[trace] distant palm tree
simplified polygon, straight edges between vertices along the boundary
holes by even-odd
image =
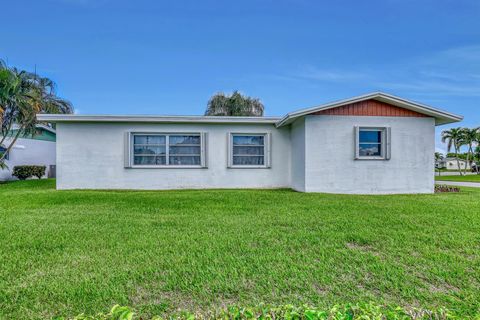
[[[206,112],[205,113],[206,116],[263,116],[264,111],[264,107],[258,98],[252,98],[241,94],[237,91],[234,91],[231,95],[227,95],[223,93],[218,93],[211,97],[208,103]]]
[[[476,164],[475,169],[477,174],[480,174],[480,169],[479,171],[480,163],[480,133],[479,131],[476,142],[477,145],[474,152],[474,156]]]
[[[443,160],[444,157],[442,153],[438,152],[435,152],[435,166],[437,169],[437,164],[439,164],[441,160]],[[438,174],[441,175],[441,172],[439,166],[438,169]]]
[[[476,163],[475,168],[477,174],[480,174],[479,168],[480,166],[480,127],[476,128],[477,135],[476,133],[476,135],[475,142],[476,146],[473,152],[473,158]]]
[[[473,145],[478,142],[479,132],[479,128],[472,128],[474,129],[467,128],[463,128],[462,131],[462,140],[464,144],[468,146],[466,161],[466,163],[470,165],[470,169],[472,166],[473,158],[474,156]],[[466,165],[464,171],[466,174],[467,167]]]
[[[5,150],[0,156],[0,168],[5,168],[4,160],[6,156],[15,143],[19,136],[29,134],[34,134],[36,129],[36,114],[41,113],[73,113],[73,108],[71,103],[58,97],[56,93],[55,83],[47,78],[40,77],[33,73],[28,72],[12,67],[8,67],[4,61],[0,60],[0,145],[1,147],[8,138],[8,146],[4,146]],[[15,134],[12,135],[12,130],[17,125]]]
[[[454,150],[454,151],[457,162],[457,165],[459,169],[460,175],[464,175],[463,174],[461,170],[460,163],[458,156],[458,154],[462,145],[464,145],[462,128],[451,128],[451,129],[443,131],[441,134],[443,143],[447,142],[447,148],[449,153],[453,146]]]

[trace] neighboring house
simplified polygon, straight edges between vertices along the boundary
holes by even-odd
[[[50,176],[54,175],[54,171],[50,172],[50,166],[55,165],[56,161],[56,131],[48,126],[41,125],[37,125],[37,131],[35,135],[25,135],[19,137],[7,155],[5,163],[6,163],[9,169],[0,170],[0,181],[15,179],[12,175],[13,167],[19,165],[46,165],[46,176]],[[7,137],[6,140],[0,148],[0,152],[5,152],[6,148],[13,137],[18,130],[14,128]]]
[[[468,164],[467,161],[462,159],[458,159],[454,157],[448,157],[443,159],[438,162],[437,168],[444,168],[450,170],[459,170],[459,169],[463,170],[466,168],[467,170],[471,170],[471,166],[469,162]],[[471,164],[475,165],[475,161]]]
[[[217,117],[195,116],[131,116],[109,115],[38,115],[39,120],[57,123],[57,189],[157,189],[206,188],[276,188],[289,187],[299,191],[315,192],[369,194],[408,193],[430,193],[434,191],[434,170],[435,126],[460,121],[463,117],[383,93],[374,93],[293,112],[281,117]]]

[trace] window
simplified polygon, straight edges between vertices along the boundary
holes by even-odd
[[[390,159],[390,128],[384,127],[380,128],[376,127],[355,127],[356,138],[356,142],[355,159],[375,159],[386,160]]]
[[[175,167],[173,166],[196,167],[205,167],[205,153],[204,149],[205,141],[205,134],[171,134],[149,133],[133,133],[128,135],[126,139],[128,152],[127,156],[128,160],[127,167],[131,165],[138,167],[144,166]]]
[[[369,129],[360,129],[359,144],[359,153],[360,157],[381,157],[383,153],[382,142],[383,144],[383,130]]]
[[[200,135],[172,135],[168,136],[169,140],[169,164],[174,165],[201,165],[201,150]]]
[[[231,133],[229,137],[229,167],[240,167],[250,168],[254,167],[259,168],[266,168],[270,167],[269,154],[269,146],[270,134],[255,134]]]
[[[133,138],[134,158],[133,165],[166,165],[166,135],[134,135]]]
[[[0,159],[6,152],[7,150],[8,149],[2,146],[0,146]],[[8,153],[6,154],[4,159],[7,160],[9,160],[9,155]]]

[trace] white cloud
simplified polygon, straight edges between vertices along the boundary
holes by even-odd
[[[473,62],[480,62],[480,45],[469,45],[471,46],[466,46],[450,48],[439,52],[437,55],[428,59],[431,63],[436,64],[439,62],[443,62],[446,60],[453,61],[458,60],[456,61]]]
[[[452,48],[414,59],[406,63],[408,71],[400,72],[399,77],[391,81],[378,82],[377,85],[383,87],[408,91],[423,95],[464,96],[470,96],[475,97],[480,96],[480,45],[468,46]]]
[[[434,95],[436,96],[440,95],[457,96],[480,96],[480,83],[474,82],[461,84],[451,83],[434,79],[425,78],[423,79],[413,79],[408,82],[404,81],[392,82],[375,82],[374,84],[379,87],[390,89],[407,91],[426,96]]]
[[[367,75],[363,72],[342,71],[336,70],[327,70],[319,69],[312,65],[304,66],[296,76],[296,77],[301,78],[321,81],[340,82],[354,81],[364,79]]]
[[[303,66],[293,73],[283,76],[285,80],[301,80],[325,83],[368,84],[381,90],[387,90],[404,91],[409,94],[414,94],[420,96],[465,96],[476,97],[480,96],[480,45],[474,45],[447,49],[432,53],[426,56],[420,56],[398,63],[390,65],[376,66],[370,69],[365,68],[351,69],[324,69],[309,65]]]

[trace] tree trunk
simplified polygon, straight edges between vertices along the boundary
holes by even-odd
[[[5,135],[3,135],[0,141],[0,146],[2,145],[8,135],[9,131],[10,132],[12,125],[12,123],[10,123],[7,130],[5,131]]]
[[[457,162],[457,165],[460,175],[463,176],[463,173],[461,168],[460,163],[458,156],[458,151],[459,151],[457,147],[455,147],[455,154]]]
[[[473,152],[473,146],[470,144],[468,147],[468,151],[471,157],[470,158],[470,163],[469,161],[470,167],[470,171],[473,172],[472,168],[473,164],[473,160],[475,159],[475,154]]]
[[[470,155],[468,150],[465,164],[464,172],[465,176],[467,173],[467,168],[469,164],[469,157]]]

